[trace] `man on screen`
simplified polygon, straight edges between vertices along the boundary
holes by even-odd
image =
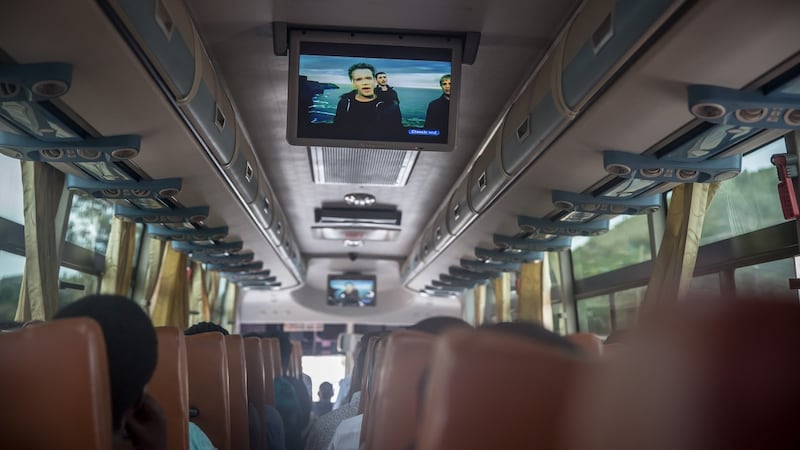
[[[359,292],[355,288],[352,283],[345,283],[345,289],[339,296],[340,303],[345,306],[358,306],[361,299]]]
[[[379,99],[386,101],[390,101],[399,106],[399,99],[396,91],[392,87],[388,85],[388,75],[384,72],[376,72],[376,78],[377,82],[376,93]]]
[[[442,137],[447,138],[449,119],[451,80],[451,74],[446,74],[440,78],[439,83],[443,93],[440,97],[429,103],[426,114],[424,129],[429,130],[439,130]]]
[[[359,139],[380,140],[398,137],[402,132],[402,123],[400,111],[398,104],[381,98],[376,93],[375,69],[372,65],[364,63],[358,63],[353,65],[347,70],[354,90],[340,97],[333,123],[338,137],[346,139]]]

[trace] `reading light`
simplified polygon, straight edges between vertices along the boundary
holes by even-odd
[[[347,205],[351,206],[364,207],[368,207],[373,205],[377,201],[373,195],[366,193],[351,193],[344,196],[344,200]]]

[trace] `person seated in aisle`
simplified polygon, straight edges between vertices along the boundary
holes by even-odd
[[[203,333],[214,332],[218,332],[225,336],[230,335],[229,331],[223,327],[213,322],[205,321],[191,326],[184,331],[184,335],[189,336]],[[248,404],[248,410],[249,432],[251,446],[251,450],[260,450],[255,447],[257,446],[259,429],[256,422],[260,420],[255,405]],[[190,421],[190,441],[192,440],[192,433],[202,433],[202,429]],[[281,446],[277,445],[273,447],[268,445],[268,449],[276,448],[280,450]],[[193,447],[190,450],[200,450]],[[198,437],[199,442],[203,440]],[[278,423],[273,426],[279,426]],[[193,445],[191,441],[189,446]],[[203,446],[202,450],[206,450]],[[207,436],[205,439],[208,440]]]
[[[305,444],[305,440],[311,416],[312,402],[304,383],[301,379],[285,374],[289,367],[292,355],[292,345],[288,334],[282,331],[273,331],[266,336],[279,339],[282,366],[285,373],[276,378],[274,384],[275,390],[276,408],[283,420],[286,446],[286,450],[302,450]]]
[[[54,320],[83,317],[94,319],[99,325],[103,333],[106,346],[111,394],[114,450],[128,449],[155,450],[166,450],[166,421],[163,411],[156,401],[144,391],[155,369],[157,361],[157,338],[150,319],[135,302],[125,297],[112,295],[91,295],[78,300],[64,307],[55,314]]]
[[[331,400],[334,396],[333,385],[329,382],[323,382],[320,386],[318,393],[320,400],[314,403],[313,409],[313,413],[318,417],[332,411],[333,404]]]
[[[360,414],[341,422],[334,434],[327,449],[330,450],[355,450],[359,449],[362,424],[364,415]],[[454,329],[466,329],[473,327],[460,318],[448,316],[437,316],[428,318],[408,327],[407,329],[432,335],[437,336]],[[419,393],[409,393],[409,395],[416,395]]]
[[[350,382],[350,391],[344,394],[340,391],[339,397],[342,401],[342,406],[334,409],[330,412],[319,417],[314,423],[306,441],[305,450],[323,450],[327,449],[333,438],[335,432],[340,423],[357,415],[361,394],[360,389],[365,370],[365,362],[367,354],[367,345],[371,337],[383,335],[385,332],[372,332],[362,335],[357,350],[356,362]]]

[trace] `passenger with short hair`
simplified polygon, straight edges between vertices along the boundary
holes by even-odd
[[[157,402],[144,391],[155,369],[157,361],[157,338],[150,319],[135,302],[125,297],[113,295],[91,295],[78,300],[64,307],[56,313],[54,320],[70,318],[87,317],[95,320],[102,330],[106,347],[111,392],[113,437],[114,449],[166,450],[166,420],[163,412]]]
[[[188,336],[198,334],[209,332],[218,332],[226,336],[230,335],[229,331],[223,327],[217,324],[212,322],[204,321],[205,322],[200,322],[191,326],[184,331],[184,335]]]
[[[313,413],[317,416],[321,416],[331,411],[333,404],[331,401],[334,395],[333,386],[330,382],[323,382],[320,386],[318,393],[320,400],[314,403],[313,409]]]

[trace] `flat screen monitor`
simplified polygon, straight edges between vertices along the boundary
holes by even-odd
[[[449,151],[454,149],[461,74],[461,39],[455,38],[302,31],[293,31],[290,35],[289,101],[287,140],[294,145],[336,147],[357,147],[414,150]]]
[[[360,307],[375,306],[376,302],[376,280],[375,276],[367,275],[329,275],[327,289],[327,304],[331,306],[352,307]]]

